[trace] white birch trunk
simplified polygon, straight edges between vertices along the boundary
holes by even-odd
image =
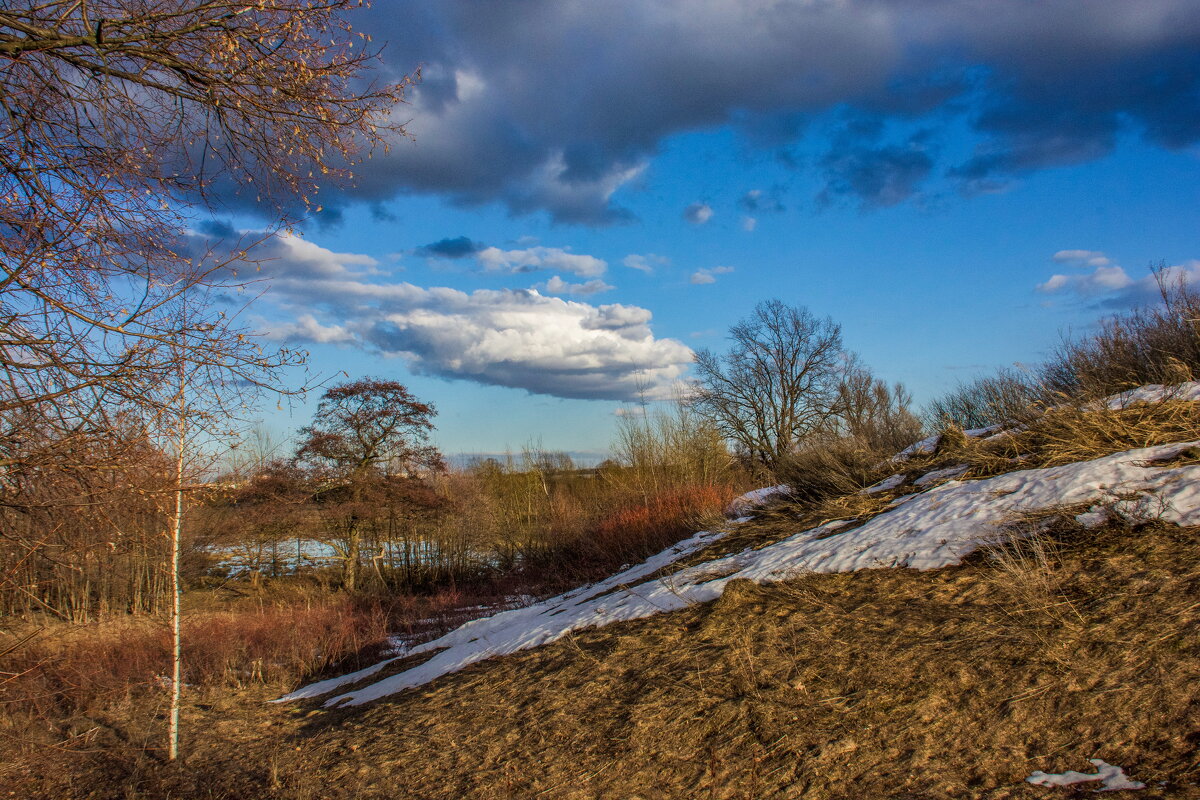
[[[185,404],[181,377],[179,414],[176,445],[177,449],[176,468],[175,506],[171,521],[171,574],[172,598],[171,624],[172,634],[172,671],[170,709],[168,729],[168,757],[172,762],[178,758],[179,725],[182,669],[181,644],[180,544],[183,510],[184,457],[186,440]]]

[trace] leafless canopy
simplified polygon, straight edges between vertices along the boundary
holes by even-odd
[[[290,209],[315,207],[318,182],[349,176],[354,160],[402,129],[387,117],[408,81],[374,88],[362,81],[375,56],[364,38],[352,32],[344,17],[360,0],[12,0],[0,6],[0,413],[50,400],[80,416],[104,399],[140,398],[180,360],[223,370],[232,380],[261,381],[262,372],[293,357],[265,357],[204,294],[232,283],[226,264],[244,253],[200,253],[186,246],[190,209],[237,190],[287,223]],[[178,305],[187,298],[189,313],[181,314]]]
[[[752,315],[730,328],[731,349],[722,357],[704,348],[695,354],[698,381],[693,398],[694,408],[717,424],[723,435],[738,445],[753,462],[772,468],[806,437],[828,428],[840,410],[839,388],[845,365],[840,326],[829,319],[817,319],[807,309],[787,305],[777,299],[757,304]]]

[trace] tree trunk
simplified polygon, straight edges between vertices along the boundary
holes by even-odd
[[[356,590],[360,553],[360,541],[361,535],[357,529],[355,524],[347,534],[347,550],[344,562],[343,577],[343,584],[345,591],[352,593]]]
[[[170,525],[172,606],[171,615],[172,645],[172,671],[170,709],[168,732],[168,759],[174,761],[178,756],[179,725],[182,669],[181,646],[181,597],[180,574],[180,544],[183,509],[183,484],[185,437],[184,399],[181,384],[180,405],[180,416],[178,421],[177,438],[175,503]]]

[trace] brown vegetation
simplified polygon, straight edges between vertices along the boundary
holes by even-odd
[[[1194,746],[1194,717],[1200,709],[1200,643],[1196,639],[1200,554],[1196,531],[1154,526],[1081,531],[1067,516],[1035,522],[1043,538],[979,556],[963,566],[927,573],[884,570],[805,576],[775,586],[732,585],[720,601],[659,617],[581,633],[557,644],[489,662],[366,708],[324,712],[244,704],[207,693],[184,711],[186,724],[209,729],[216,743],[188,755],[183,772],[115,757],[95,764],[97,780],[77,797],[201,796],[217,797],[608,798],[911,797],[934,798],[1039,798],[1049,794],[1023,782],[1034,770],[1086,769],[1088,757],[1105,758],[1151,786],[1140,797],[1200,798]],[[13,763],[5,776],[27,796],[61,796],[72,779],[65,773],[33,774]]]

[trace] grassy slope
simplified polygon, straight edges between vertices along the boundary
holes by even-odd
[[[632,798],[1045,797],[1065,794],[1021,783],[1032,771],[1088,770],[1087,758],[1102,757],[1152,786],[1138,797],[1200,797],[1200,531],[1157,526],[1084,532],[1065,522],[1058,525],[1044,552],[1022,548],[935,572],[881,570],[805,577],[775,586],[735,585],[716,603],[581,634],[556,644],[490,662],[367,707],[332,712],[262,705],[263,692],[231,697],[212,696],[188,709],[185,732],[192,741],[184,772],[104,756],[90,776],[27,778],[18,793],[36,796],[159,797]]]

